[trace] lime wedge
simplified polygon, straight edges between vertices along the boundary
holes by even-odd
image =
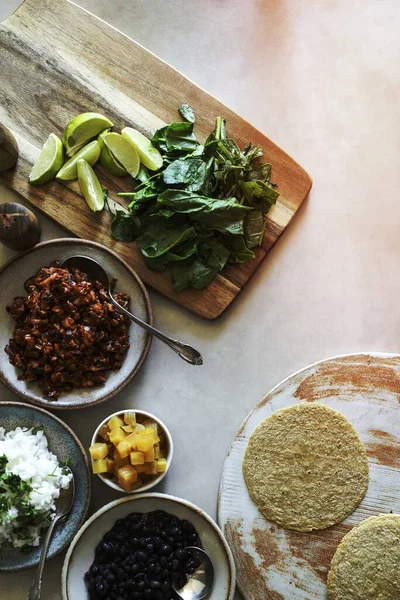
[[[90,209],[94,212],[103,210],[105,202],[104,197],[104,192],[96,175],[89,163],[83,159],[79,159],[77,162],[77,169],[79,184],[84,197]]]
[[[140,168],[140,161],[138,153],[131,143],[119,134],[114,132],[103,134],[102,138],[106,146],[115,159],[126,169],[131,176],[135,178]]]
[[[55,134],[51,133],[45,143],[29,175],[29,182],[32,184],[39,185],[47,182],[53,179],[63,164],[64,156],[64,149],[61,141]]]
[[[129,175],[125,168],[118,162],[110,152],[105,144],[103,140],[103,135],[110,132],[108,128],[97,137],[101,150],[99,161],[106,171],[107,170],[110,174],[117,176],[125,176]]]
[[[90,140],[98,135],[103,130],[113,126],[113,124],[109,119],[98,113],[88,112],[76,116],[69,122],[65,129],[62,137],[62,141],[66,150],[68,156],[72,156]]]
[[[163,160],[159,151],[152,145],[151,141],[138,131],[129,127],[125,127],[121,132],[121,134],[138,152],[141,163],[150,170],[157,170],[161,168],[163,164]]]
[[[78,160],[83,159],[91,165],[93,166],[99,158],[100,154],[100,146],[98,141],[94,140],[85,146],[80,150],[71,158],[65,163],[56,175],[58,179],[65,181],[72,180],[77,178],[77,164]]]

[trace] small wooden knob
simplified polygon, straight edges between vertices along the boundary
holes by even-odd
[[[18,146],[16,141],[14,137],[10,131],[6,127],[0,123],[0,172],[5,171],[11,168],[16,164],[18,157]]]
[[[7,247],[16,250],[25,250],[32,247],[39,242],[41,235],[41,228],[38,220],[35,214],[24,206],[17,203],[5,203],[0,205],[0,242]]]

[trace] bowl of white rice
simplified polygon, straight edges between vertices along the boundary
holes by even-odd
[[[71,476],[66,466],[70,468],[75,477],[75,500],[71,511],[67,519],[57,526],[51,542],[48,557],[51,558],[67,546],[85,519],[90,499],[90,475],[86,454],[79,440],[69,427],[59,419],[42,409],[16,402],[0,402],[0,572],[14,571],[33,567],[38,564],[43,536],[54,514],[57,500],[62,490],[70,485]]]

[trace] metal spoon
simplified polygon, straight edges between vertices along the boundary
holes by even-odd
[[[45,562],[52,534],[56,525],[70,513],[74,500],[75,490],[74,477],[72,476],[68,489],[62,489],[59,497],[56,503],[56,512],[54,518],[51,522],[45,536],[41,552],[40,559],[36,572],[35,579],[30,588],[27,600],[40,600],[41,596],[42,579]],[[71,470],[67,467],[63,467],[66,469],[72,474]]]
[[[162,341],[175,351],[182,359],[191,364],[196,365],[202,365],[203,361],[200,353],[192,347],[179,341],[173,339],[150,325],[131,313],[119,304],[114,298],[111,291],[111,282],[106,272],[100,264],[94,259],[84,256],[75,256],[65,260],[61,267],[70,268],[78,268],[88,275],[90,279],[98,281],[103,284],[111,302],[117,310],[145,329],[153,335]]]
[[[196,570],[188,579],[187,583],[182,588],[178,589],[174,583],[173,588],[180,598],[184,600],[200,600],[206,597],[210,592],[212,588],[214,576],[214,568],[210,558],[204,550],[196,547],[187,547],[186,549],[190,551],[190,557],[197,558],[200,563]]]

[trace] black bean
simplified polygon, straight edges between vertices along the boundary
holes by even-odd
[[[138,551],[136,555],[137,559],[141,562],[145,564],[149,561],[149,557],[148,556],[145,552],[141,551]]]
[[[163,544],[160,549],[161,554],[165,556],[169,556],[172,553],[173,549],[169,544]]]

